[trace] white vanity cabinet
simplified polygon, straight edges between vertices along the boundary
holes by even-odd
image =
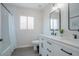
[[[57,41],[56,40],[49,37],[41,36],[39,46],[40,50],[39,48],[39,54],[43,56],[79,56],[79,49],[64,43]]]
[[[45,50],[46,43],[46,39],[42,37],[40,38],[39,49],[39,54],[45,56],[46,56],[46,48]]]

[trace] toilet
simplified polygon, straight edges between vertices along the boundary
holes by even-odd
[[[37,46],[39,46],[39,40],[36,40],[32,41],[32,42],[34,50],[35,51],[37,51]]]

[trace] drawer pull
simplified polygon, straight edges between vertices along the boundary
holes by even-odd
[[[51,49],[50,51],[47,47],[47,49],[51,54]]]
[[[51,45],[53,45],[51,43],[47,41],[48,44]]]
[[[60,50],[70,55],[72,55],[72,53],[70,53],[62,49]]]

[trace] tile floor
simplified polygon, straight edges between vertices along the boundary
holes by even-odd
[[[12,52],[12,56],[39,56],[38,52],[33,50],[33,47],[30,47],[26,48],[19,48],[15,49],[13,53]]]

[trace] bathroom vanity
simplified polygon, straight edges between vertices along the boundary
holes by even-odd
[[[77,34],[78,34],[78,32],[76,33],[76,31],[78,31],[79,28],[78,24],[79,24],[79,20],[78,20],[79,19],[78,17],[79,17],[79,14],[78,13],[79,11],[78,10],[79,10],[79,8],[78,8],[79,6],[78,6],[79,4],[69,4],[69,6],[68,5],[63,5],[64,6],[64,8],[59,8],[51,12],[49,15],[50,17],[49,17],[49,21],[51,22],[49,24],[50,24],[50,31],[49,32],[51,31],[52,33],[49,34],[49,33],[45,33],[40,35],[40,43],[39,43],[39,54],[43,56],[79,56],[79,38],[77,38]],[[76,15],[77,16],[77,19],[75,18],[73,19],[73,17],[71,18],[72,15]],[[68,22],[67,22],[67,19],[65,19],[66,16],[68,17]],[[63,33],[62,32],[63,36],[61,35],[61,30],[63,30]],[[74,39],[72,35],[75,33],[76,33],[76,35],[74,35]],[[73,24],[76,23],[76,25],[75,26],[72,26]],[[63,17],[64,14],[66,14],[66,16],[65,17]],[[53,7],[56,7],[57,5],[56,4]],[[66,13],[63,12],[65,10]],[[48,34],[48,35],[45,35],[45,34]],[[68,26],[65,25],[67,24]],[[67,9],[66,11],[65,9]],[[75,10],[77,10],[77,12]],[[66,14],[68,12],[68,14]],[[76,27],[76,29],[74,29]],[[71,30],[73,31],[71,32]],[[66,8],[64,9],[64,8]],[[63,22],[65,22],[63,23]],[[64,31],[66,31],[64,32]],[[65,33],[63,34],[63,33]],[[50,35],[50,34],[52,34]],[[76,7],[76,8],[75,8]],[[70,14],[69,13],[70,13]],[[77,14],[77,15],[76,15]],[[77,16],[78,15],[78,16]],[[72,20],[73,19],[73,20]],[[66,20],[66,21],[65,20]],[[72,20],[72,21],[71,21]],[[76,20],[77,20],[77,21]],[[74,22],[75,21],[75,22]],[[67,22],[67,23],[66,23]],[[73,23],[74,22],[74,23]],[[78,22],[78,23],[77,22]],[[70,31],[69,30],[70,30]],[[60,33],[59,32],[60,32]],[[59,34],[59,35],[58,35]],[[65,34],[65,35],[64,35]]]
[[[79,45],[71,40],[69,41],[63,38],[59,37],[50,36],[42,34],[40,36],[39,51],[39,54],[43,56],[79,56]]]

